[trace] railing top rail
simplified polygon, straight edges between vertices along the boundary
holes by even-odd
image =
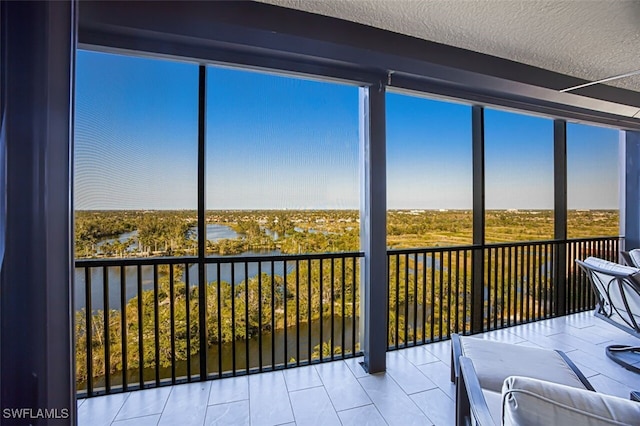
[[[204,263],[210,264],[246,262],[250,263],[270,261],[287,261],[325,259],[336,259],[358,257],[364,257],[364,252],[334,252],[330,253],[312,253],[292,255],[288,254],[260,256],[209,256],[203,259]],[[195,256],[185,256],[181,257],[151,257],[129,258],[109,258],[87,259],[75,259],[75,267],[109,267],[149,265],[184,264],[199,263],[199,258]]]
[[[534,246],[551,244],[594,241],[601,241],[622,240],[624,236],[602,236],[598,237],[589,237],[573,238],[562,240],[557,239],[547,240],[510,242],[469,245],[433,247],[424,247],[397,249],[387,249],[387,255],[397,255],[423,253],[452,252],[457,252],[487,248]],[[262,256],[258,255],[252,256],[209,256],[204,259],[204,263],[210,264],[223,263],[279,261],[288,261],[321,259],[359,257],[364,257],[364,252],[333,252],[331,253],[317,253],[270,255]],[[200,259],[196,256],[183,256],[181,257],[155,257],[119,258],[75,259],[75,267],[108,267],[150,265],[183,264],[197,263]]]
[[[616,240],[620,240],[624,238],[623,236],[600,236],[596,237],[586,237],[562,239],[539,240],[507,242],[476,244],[453,246],[423,247],[396,249],[388,249],[387,252],[390,255],[396,255],[422,253],[447,252],[462,251],[487,248],[514,247],[527,246],[533,246],[579,242],[607,241]]]
[[[460,246],[448,246],[426,247],[409,248],[397,249],[388,249],[386,254],[390,255],[415,254],[425,253],[429,253],[461,251],[467,251],[475,249],[479,249],[483,247],[482,245],[462,245]]]
[[[364,257],[364,252],[332,252],[330,253],[322,253],[290,254],[259,256],[209,256],[204,259],[204,263],[224,263],[247,262],[251,263],[269,261],[290,261],[303,260],[330,259],[355,258]]]

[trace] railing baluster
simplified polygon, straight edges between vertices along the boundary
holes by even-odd
[[[93,318],[92,301],[91,268],[87,266],[84,268],[85,276],[85,320],[86,342],[86,346],[87,356],[86,360],[87,364],[87,396],[93,396],[93,354],[92,350],[93,344]]]
[[[330,325],[331,330],[330,339],[330,343],[331,357],[333,360],[335,350],[334,347],[335,340],[334,323],[334,316],[335,296],[334,292],[335,276],[334,277],[335,271],[335,267],[334,258],[331,258],[330,273],[331,288],[330,295],[331,299],[330,316],[331,314]]]
[[[186,317],[185,315],[186,330],[185,334],[186,338],[186,346],[187,368],[187,381],[190,382],[192,381],[191,368],[191,341],[190,334],[191,336],[190,321],[190,281],[189,266],[187,263],[185,266],[186,275],[185,276],[185,301]]]
[[[422,254],[422,290],[422,343],[426,343],[427,314],[426,310],[427,308],[427,255],[425,250]]]
[[[300,367],[300,278],[299,273],[300,263],[298,258],[295,262],[296,274],[296,282],[295,286],[296,302],[296,365]]]
[[[312,268],[313,264],[311,258],[308,261],[308,266],[307,270],[308,274],[307,280],[308,294],[308,310],[307,314],[308,320],[308,361],[310,365],[313,359],[312,352],[312,289]]]
[[[511,300],[512,292],[512,286],[515,281],[512,277],[512,247],[507,247],[507,326],[512,326],[512,318],[515,308],[512,304],[512,298]]]
[[[120,325],[121,329],[121,343],[122,365],[122,390],[126,392],[128,388],[128,373],[127,346],[127,325],[126,318],[127,314],[126,305],[126,282],[125,265],[120,265],[120,301],[121,317],[120,315],[121,323]]]
[[[435,337],[435,277],[435,252],[432,252],[431,255],[431,293],[431,306],[430,337],[430,341],[434,341]],[[441,310],[439,306],[439,312],[441,316]]]
[[[275,370],[276,365],[275,354],[275,349],[276,345],[275,340],[275,278],[274,263],[275,263],[272,259],[270,262],[271,302],[271,358],[272,370]]]
[[[406,347],[408,346],[409,336],[409,328],[408,330],[409,322],[409,266],[409,258],[408,254],[403,255],[405,269],[404,286],[404,329],[403,346]]]
[[[444,260],[443,251],[438,251],[439,257],[439,301],[440,305],[439,326],[439,340],[443,340],[443,311],[444,307],[443,302],[443,295],[444,275],[443,266]]]
[[[447,277],[447,308],[446,310],[447,314],[446,335],[448,339],[451,333],[450,330],[451,330],[452,318],[451,320],[453,310],[451,305],[451,301],[452,297],[451,298],[452,284],[451,275],[453,272],[451,265],[452,265],[451,260],[451,251],[447,249],[447,268],[448,272]]]
[[[283,356],[284,367],[286,368],[288,364],[288,342],[287,335],[288,337],[287,318],[287,262],[286,259],[283,263],[283,298],[284,328],[284,335],[283,333],[284,341],[284,358]]]
[[[464,267],[463,274],[463,315],[462,334],[466,334],[467,330],[467,293],[469,289],[467,285],[468,279],[467,268],[468,256],[467,258],[468,250],[465,249],[463,252],[463,263]]]
[[[144,389],[144,341],[143,318],[143,307],[142,300],[143,296],[142,291],[142,278],[141,265],[137,265],[137,287],[138,327],[138,348],[139,370],[139,383],[140,389]]]
[[[418,283],[417,285],[418,277],[418,258],[417,260],[418,252],[414,253],[413,266],[413,286],[414,290],[413,297],[414,306],[413,319],[413,339],[414,347],[417,343],[418,335],[417,310],[418,312]]]
[[[356,257],[352,257],[353,262],[352,285],[352,355],[356,355],[356,329],[358,326],[356,319],[358,316],[356,312],[356,303],[357,291],[356,287],[357,281],[357,276],[356,272],[357,264]]]
[[[485,274],[486,279],[485,283],[486,289],[486,300],[482,299],[485,301],[486,309],[485,326],[485,330],[491,330],[491,302],[493,294],[492,287],[491,277],[492,265],[492,248],[490,247],[485,250],[485,254],[487,255],[487,268]]]
[[[249,374],[250,370],[250,344],[249,331],[250,327],[249,310],[249,284],[248,267],[248,263],[246,260],[244,263],[245,299],[245,353],[246,373]]]
[[[216,317],[217,315],[218,338],[218,378],[222,377],[223,369],[222,346],[222,299],[221,272],[221,264],[218,260],[216,263],[216,290],[217,301],[216,299],[217,310]],[[234,264],[232,263],[228,263],[228,264],[233,271]],[[205,285],[201,285],[200,288],[206,290],[206,282]],[[206,324],[200,324],[200,327],[206,327]],[[204,347],[201,341],[201,343],[200,348],[206,347],[206,343]],[[200,379],[204,381],[204,378]]]
[[[395,291],[395,331],[394,335],[395,343],[395,348],[398,349],[399,347],[399,319],[400,315],[399,308],[399,301],[400,297],[399,286],[400,277],[399,273],[400,269],[399,255],[395,255],[395,269],[396,275],[395,284],[396,282]]]
[[[501,308],[503,293],[503,288],[501,282],[501,278],[500,274],[502,262],[500,255],[502,247],[496,247],[494,250],[494,279],[495,283],[494,306],[494,329],[500,328],[503,316]]]
[[[343,257],[341,260],[341,313],[341,350],[342,358],[345,358],[346,351],[345,332],[346,321],[345,308],[345,282],[346,278],[345,271],[346,270],[345,266],[347,259]]]
[[[111,388],[110,365],[111,358],[110,355],[110,321],[109,298],[109,284],[108,267],[104,266],[102,267],[103,274],[103,316],[104,324],[103,322],[104,340],[104,359],[105,381],[105,392],[110,394]]]
[[[175,294],[174,271],[174,264],[170,264],[169,277],[169,288],[170,298],[169,302],[170,316],[170,327],[171,343],[170,341],[171,349],[171,383],[174,384],[176,383],[176,375],[175,342]]]
[[[154,319],[154,329],[155,363],[155,376],[156,386],[160,386],[160,350],[159,327],[159,308],[158,299],[159,295],[158,280],[158,265],[153,265],[153,277]]]
[[[500,249],[500,290],[501,288],[500,295],[501,299],[500,300],[500,326],[501,328],[505,327],[505,304],[506,294],[505,271],[505,248],[503,245]]]
[[[344,337],[344,329],[346,317],[344,309],[345,296],[344,291],[345,269],[345,264],[347,260],[344,256],[340,262],[340,266],[342,274],[340,281],[342,284],[340,290],[340,307],[342,310],[341,318],[342,317],[340,329],[340,343],[342,358],[344,358],[347,351],[345,344]]]
[[[525,299],[524,301],[525,285],[526,284],[525,277],[525,267],[524,250],[524,246],[520,246],[520,279],[519,283],[520,305],[520,312],[519,323],[524,323],[524,305]]]
[[[320,361],[323,361],[323,345],[324,341],[323,330],[324,317],[323,300],[324,291],[323,290],[323,283],[324,279],[323,274],[323,260],[321,257],[319,260],[319,269],[320,267],[319,276],[319,311],[320,317],[319,328],[320,332],[319,343],[319,355]]]
[[[262,330],[262,269],[262,265],[261,261],[258,261],[258,337],[259,345],[258,358],[259,364],[258,366],[259,372],[263,372],[263,359]]]
[[[232,375],[235,376],[237,375],[236,356],[236,320],[235,301],[236,297],[235,282],[235,269],[236,263],[231,263],[231,281],[230,285],[231,293],[230,297],[231,299],[231,318],[232,336],[231,340],[232,346]],[[218,346],[218,352],[222,353],[223,346],[222,341],[219,341]],[[219,377],[222,377],[222,371],[221,371]],[[218,280],[220,279],[218,276]]]

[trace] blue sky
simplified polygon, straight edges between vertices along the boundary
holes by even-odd
[[[227,68],[208,67],[206,160],[207,209],[357,209],[359,204],[358,127],[358,87]],[[77,68],[75,140],[75,209],[195,209],[197,205],[197,98],[198,69],[197,64],[78,51]],[[387,96],[387,178],[388,208],[471,209],[471,106],[389,92]],[[553,143],[552,120],[515,113],[485,109],[486,201],[488,209],[518,208],[549,209],[553,207]],[[572,124],[568,125],[568,195],[570,208],[617,208],[617,130]]]

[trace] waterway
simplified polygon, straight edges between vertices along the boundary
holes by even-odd
[[[248,362],[247,358],[247,340],[241,339],[209,347],[207,354],[207,369],[210,374],[216,374],[219,370],[219,360],[222,360],[222,373],[229,373],[233,372],[235,352],[235,367],[237,371],[246,371],[247,361],[251,370],[260,368],[260,353],[262,360],[262,368],[269,368],[273,365],[280,366],[286,361],[299,360],[303,363],[309,359],[309,343],[312,351],[314,347],[320,345],[320,319],[312,321],[310,331],[308,323],[301,323],[298,331],[296,327],[289,327],[286,331],[287,343],[285,347],[285,329],[277,329],[273,335],[270,331],[263,332],[261,338],[255,336],[248,340]],[[333,334],[333,340],[335,346],[342,346],[342,317],[334,316],[333,333],[331,331],[331,317],[326,317],[322,323],[323,332],[322,343],[331,344]],[[344,347],[349,354],[353,348],[353,332],[355,324],[356,336],[356,345],[359,341],[358,322],[349,317],[344,319]],[[175,369],[177,378],[185,378],[188,373],[186,360],[176,361]],[[199,371],[200,359],[199,354],[193,354],[191,358],[190,369],[192,375],[197,375]],[[127,375],[129,383],[137,383],[139,379],[139,370],[135,368],[130,368]],[[152,382],[155,378],[155,368],[145,368],[144,373],[145,382]],[[111,375],[111,386],[119,386],[122,382],[122,371]],[[171,367],[160,367],[159,376],[164,379],[171,379]],[[104,386],[104,377],[94,379],[94,389]],[[78,390],[86,389],[86,383],[78,383]],[[308,339],[311,332],[311,340]]]
[[[108,267],[107,272],[107,277],[109,288],[109,309],[120,309],[121,283],[121,274],[120,267]],[[90,273],[91,287],[92,309],[103,309],[103,268],[91,268]],[[75,268],[75,288],[74,305],[76,310],[83,309],[86,305],[85,289],[86,285],[84,268]],[[208,240],[215,242],[220,240],[237,238],[238,234],[229,226],[214,224],[208,224],[206,229]],[[125,271],[125,297],[127,301],[137,296],[137,266],[126,266]],[[152,265],[142,265],[141,269],[142,287],[143,291],[153,289],[153,282],[154,270]],[[257,275],[259,270],[271,274],[271,262],[254,263],[247,263],[247,277],[251,278]],[[245,280],[245,269],[244,264],[234,264],[233,283],[238,284]],[[235,256],[243,257],[252,256],[265,256],[281,254],[280,250],[267,250],[263,251],[248,251]],[[220,269],[220,281],[232,282],[231,264],[221,264]],[[199,282],[197,264],[190,264],[188,269],[190,286],[197,286]],[[207,282],[218,280],[218,269],[216,264],[209,264],[206,268],[206,278]],[[117,238],[106,239],[98,243],[98,247],[106,242],[119,241],[123,242],[137,235],[137,231],[133,231],[121,235]],[[274,262],[273,274],[282,276],[285,272],[284,262]],[[286,269],[287,274],[295,270],[295,265],[289,262]],[[182,281],[186,281],[186,274],[183,273]],[[159,272],[159,278],[164,276]]]

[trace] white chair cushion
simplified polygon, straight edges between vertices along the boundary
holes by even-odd
[[[510,377],[505,380],[502,391],[502,421],[504,425],[532,426],[537,425],[578,425],[585,426],[608,425],[640,425],[640,403],[590,391],[524,377]]]
[[[460,338],[463,355],[472,359],[482,389],[500,393],[505,379],[510,376],[524,376],[550,381],[584,389],[584,385],[565,361],[556,351],[511,344],[465,336]]]

